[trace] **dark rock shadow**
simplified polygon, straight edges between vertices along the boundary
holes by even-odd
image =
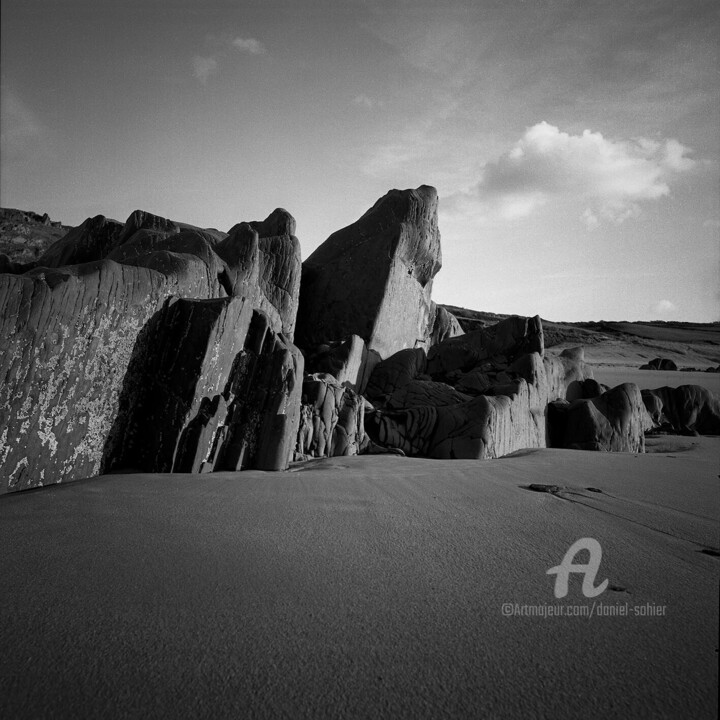
[[[126,468],[137,468],[142,466],[137,457],[140,453],[138,445],[143,439],[133,436],[133,427],[139,408],[146,403],[151,392],[152,382],[152,357],[157,352],[153,341],[159,338],[159,330],[168,307],[175,298],[168,298],[160,309],[152,315],[137,336],[123,382],[118,404],[118,411],[104,445],[100,473],[105,474]]]

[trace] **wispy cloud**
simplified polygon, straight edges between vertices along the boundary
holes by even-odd
[[[218,72],[219,66],[218,61],[212,56],[206,57],[198,55],[195,55],[192,60],[193,68],[193,76],[203,84],[206,84],[210,77]]]
[[[560,202],[581,208],[581,219],[590,230],[605,222],[620,223],[641,213],[641,204],[668,196],[671,182],[695,166],[695,161],[687,156],[690,150],[675,139],[655,140],[641,137],[629,140],[605,138],[601,133],[587,130],[578,135],[569,134],[546,122],[541,122],[529,128],[519,140],[496,160],[485,164],[478,184],[462,198],[465,204],[481,204],[485,212],[510,220],[530,215],[545,205]]]
[[[225,62],[229,54],[235,52],[256,56],[266,54],[267,50],[261,41],[255,38],[244,38],[226,33],[220,35],[208,34],[205,39],[207,48],[212,51],[205,55],[195,55],[192,60],[193,76],[203,84],[207,83],[209,79],[219,73],[221,65],[221,60]]]
[[[242,52],[253,55],[266,54],[266,47],[258,40],[254,38],[245,38],[237,37],[232,40],[232,47]]]

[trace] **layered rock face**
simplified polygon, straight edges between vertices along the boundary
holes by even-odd
[[[174,367],[162,353],[211,353],[240,343],[247,354],[262,335],[260,371],[250,383],[255,393],[269,397],[255,401],[254,422],[263,417],[264,438],[247,441],[249,462],[275,468],[286,465],[294,447],[303,361],[291,342],[300,278],[299,244],[292,234],[294,223],[286,212],[278,209],[266,222],[249,224],[239,232],[228,234],[184,226],[138,210],[120,230],[106,219],[92,219],[47,251],[48,262],[90,257],[94,260],[60,267],[38,267],[22,274],[0,274],[0,335],[5,339],[0,359],[0,469],[3,491],[92,476],[119,459],[111,448],[121,427],[126,435],[135,425],[124,416],[136,407],[125,404],[125,388],[137,381],[153,393],[157,388],[138,379],[136,358],[146,358],[149,366],[172,374]],[[244,296],[245,316],[253,309],[261,313],[264,332],[239,334],[226,322],[222,333],[205,333],[203,321],[192,325],[196,338],[189,338],[169,320],[180,310],[165,307],[169,298],[217,299]],[[177,392],[190,406],[172,428],[182,435],[199,412],[194,404],[222,396],[231,405],[238,392],[217,387],[221,374],[209,385],[200,383],[193,392]],[[247,466],[243,453],[236,449],[237,465]],[[278,420],[285,403],[293,411]],[[164,437],[158,441],[163,448],[175,442]],[[236,421],[231,439],[241,435]],[[226,382],[239,383],[237,371]],[[164,326],[175,328],[172,333],[161,330]],[[225,427],[218,415],[215,425]],[[201,317],[197,309],[188,317]],[[218,327],[218,319],[207,326]]]
[[[441,267],[440,236],[437,223],[437,191],[428,185],[412,190],[393,190],[379,200],[355,223],[331,235],[303,264],[300,304],[298,316],[298,342],[307,355],[331,342],[344,341],[353,335],[362,339],[368,352],[377,359],[383,359],[404,348],[427,347],[461,331],[456,320],[431,300],[432,280]]]

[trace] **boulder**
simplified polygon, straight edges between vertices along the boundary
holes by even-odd
[[[494,358],[496,367],[513,360],[524,354],[536,352],[542,355],[544,351],[542,324],[538,315],[533,318],[512,316],[492,326],[447,339],[429,350],[427,372],[435,379],[444,378],[457,371],[466,372],[475,368],[488,358]]]
[[[298,325],[298,344],[308,353],[321,345],[353,334],[362,338],[369,350],[385,358],[404,348],[428,347],[434,331],[437,337],[449,331],[453,322],[440,313],[430,299],[433,278],[441,267],[440,236],[437,223],[438,192],[428,185],[412,190],[391,190],[355,223],[334,233],[303,262]]]
[[[382,406],[392,394],[402,389],[405,385],[425,372],[427,365],[427,357],[424,349],[420,348],[401,350],[376,365],[369,378],[365,392],[365,396],[376,406]]]
[[[718,395],[701,386],[695,385],[682,385],[676,388],[666,386],[655,389],[642,390],[642,399],[651,419],[654,428],[670,430],[674,432],[709,435],[720,435],[720,399]]]
[[[613,388],[594,398],[555,402],[551,403],[548,409],[549,442],[551,447],[601,451],[628,452],[645,452],[644,431],[649,428],[649,420],[639,388],[635,384],[627,383]]]
[[[661,358],[655,358],[648,363],[641,366],[639,369],[648,370],[677,371],[678,367],[675,362],[669,359]]]

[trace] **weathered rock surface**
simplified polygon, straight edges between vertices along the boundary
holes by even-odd
[[[355,223],[334,233],[308,257],[303,265],[300,304],[298,315],[298,344],[307,351],[354,334],[362,338],[368,349],[385,358],[404,348],[427,347],[433,334],[440,336],[449,332],[452,321],[437,309],[431,299],[432,279],[441,267],[440,236],[437,223],[437,191],[428,185],[412,190],[393,190],[379,200]]]
[[[254,349],[244,346],[245,357],[263,356],[248,388],[258,397],[242,404],[232,402],[238,393],[198,385],[192,400],[203,407],[177,411],[174,423],[160,444],[164,448],[172,446],[172,463],[216,463],[204,457],[201,439],[195,451],[179,448],[172,433],[178,429],[186,437],[185,421],[197,428],[210,411],[209,427],[227,427],[221,462],[224,466],[280,467],[294,450],[293,412],[280,410],[284,403],[298,405],[303,362],[291,342],[300,273],[299,245],[293,235],[261,235],[250,225],[250,239],[184,226],[143,212],[133,213],[118,239],[106,223],[88,224],[72,244],[63,244],[57,256],[77,258],[86,252],[111,250],[106,258],[58,268],[39,267],[21,275],[0,274],[0,334],[5,340],[0,362],[0,472],[2,492],[95,475],[103,468],[103,459],[116,458],[107,441],[125,421],[120,403],[132,358],[147,356],[152,367],[169,367],[158,349],[143,347],[153,335],[167,299],[174,297],[205,300],[236,295],[246,297],[246,304],[259,311],[265,331],[249,332],[243,343],[250,342]],[[257,222],[260,233],[288,230],[291,224],[283,211],[275,211],[268,226]],[[204,399],[225,398],[233,417],[222,418],[222,409],[209,411]],[[112,242],[91,245],[90,228],[108,229]],[[244,267],[233,264],[231,251],[248,262]],[[249,423],[259,423],[255,437],[244,432]],[[190,339],[182,336],[170,353],[179,351]],[[207,345],[226,343],[226,338],[207,338]],[[253,421],[236,419],[248,412]]]
[[[214,470],[239,470],[249,467],[267,470],[285,469],[291,458],[299,422],[299,405],[303,360],[297,348],[273,331],[267,317],[243,298],[224,298],[211,300],[175,300],[166,304],[148,330],[148,336],[138,348],[126,375],[118,418],[106,445],[104,469],[132,468],[150,472],[208,472]]]
[[[651,419],[654,428],[686,433],[694,433],[712,435],[720,434],[720,398],[709,390],[699,385],[683,385],[676,388],[666,386],[655,389],[642,390],[642,399]]]
[[[368,383],[366,392],[376,408],[366,415],[366,431],[373,442],[381,446],[400,449],[405,454],[447,459],[500,457],[523,447],[545,447],[547,442],[546,414],[549,401],[567,397],[570,388],[584,381],[591,373],[579,348],[557,357],[543,357],[542,324],[538,318],[511,317],[495,326],[478,330],[458,338],[451,338],[432,348],[427,356],[422,348],[403,350],[377,365]]]
[[[332,376],[325,374],[312,374],[305,377],[302,388],[302,402],[300,426],[295,456],[296,460],[324,457],[356,455],[360,453],[365,443],[364,418],[365,399],[350,388],[342,385]]]
[[[644,430],[649,429],[649,420],[639,388],[635,384],[625,383],[609,390],[596,398],[556,402],[550,404],[548,417],[550,441],[552,447],[586,450],[624,452],[645,452]]]

